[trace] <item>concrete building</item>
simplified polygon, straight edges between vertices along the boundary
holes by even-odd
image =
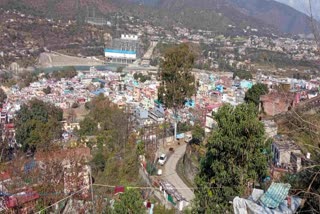
[[[292,160],[292,158],[293,153],[295,157],[298,157],[302,155],[302,153],[300,149],[295,143],[295,142],[291,140],[284,136],[283,136],[278,135],[274,137],[273,142],[271,148],[272,148],[273,158],[273,164],[278,167],[287,169],[292,168],[291,164]]]
[[[111,43],[105,48],[104,53],[105,51],[105,56],[108,62],[124,64],[128,64],[132,63],[138,58],[141,56],[139,45],[140,42],[138,36],[134,35],[121,35],[121,38],[118,38],[112,39]]]
[[[136,122],[139,127],[143,127],[146,122],[149,118],[148,114],[148,110],[147,110],[144,108],[139,106],[135,109],[134,113],[134,117],[135,115]]]
[[[180,212],[191,203],[185,199],[170,182],[164,180],[160,180],[159,183],[160,188],[160,192],[162,193],[164,198],[175,208],[178,209]]]

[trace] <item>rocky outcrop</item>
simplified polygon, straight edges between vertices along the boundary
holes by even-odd
[[[193,183],[195,177],[199,171],[199,164],[200,156],[197,150],[196,146],[195,146],[188,144],[186,150],[185,154],[183,157],[184,174],[185,178],[189,180],[191,182],[189,183]]]

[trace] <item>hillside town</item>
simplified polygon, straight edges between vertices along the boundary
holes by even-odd
[[[304,170],[317,166],[319,161],[318,120],[320,97],[320,57],[318,43],[313,39],[296,36],[262,35],[256,27],[227,25],[229,34],[218,34],[214,31],[192,29],[178,24],[169,29],[137,17],[116,14],[97,24],[97,19],[87,19],[81,28],[75,20],[57,20],[25,14],[16,10],[1,9],[0,48],[0,125],[1,129],[0,212],[8,213],[181,213],[188,210],[197,213],[257,213],[295,213],[307,207],[318,211],[316,205],[319,198],[319,173],[306,175]],[[296,182],[304,185],[300,193]],[[137,200],[134,205],[128,205],[131,199]],[[307,176],[311,183],[304,184]],[[224,192],[216,189],[231,188]],[[306,176],[297,181],[292,178]],[[217,203],[213,208],[209,203]]]

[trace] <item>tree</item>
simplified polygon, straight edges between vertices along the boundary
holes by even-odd
[[[126,190],[122,195],[121,193],[119,200],[115,202],[114,207],[113,213],[117,213],[134,214],[141,214],[145,213],[145,211],[142,198],[140,193],[138,190],[132,189],[128,189],[130,190]]]
[[[66,67],[59,71],[55,71],[51,73],[52,77],[58,80],[60,80],[62,78],[72,78],[76,76],[77,74],[76,68],[72,66],[67,66],[69,67]]]
[[[43,89],[43,92],[46,94],[50,94],[51,92],[51,87],[49,85],[48,87]]]
[[[260,83],[258,83],[255,85],[250,89],[246,92],[245,97],[245,101],[248,103],[253,103],[257,106],[259,105],[260,101],[260,96],[264,95],[269,93],[269,90],[267,85]]]
[[[144,141],[140,141],[137,145],[137,155],[144,155],[145,153],[145,145]]]
[[[310,0],[308,0],[309,8],[309,12],[310,20],[311,24],[312,32],[313,35],[317,46],[318,52],[319,54],[320,52],[320,35],[319,26],[317,21],[314,17],[312,6],[312,1]]]
[[[256,107],[252,104],[243,104],[236,107],[229,105],[224,106],[214,115],[218,125],[217,130],[212,133],[206,146],[207,151],[205,157],[201,160],[199,173],[195,180],[197,187],[195,193],[196,197],[195,202],[195,211],[198,213],[224,213],[231,208],[228,203],[233,197],[243,195],[249,183],[260,181],[267,175],[267,161],[268,157],[265,153],[269,147],[268,142],[265,137],[264,127],[257,117],[258,113]]]
[[[0,87],[0,104],[1,104],[6,100],[7,96],[3,89]]]
[[[97,126],[98,128],[98,123],[93,119],[89,117],[85,117],[84,120],[80,121],[80,130],[79,132],[81,136],[88,135],[88,136],[96,134],[97,128],[98,130]]]
[[[164,56],[164,60],[161,62],[160,69],[160,80],[161,78],[160,86],[158,92],[158,97],[159,101],[163,103],[167,108],[172,108],[174,111],[175,117],[177,117],[178,110],[182,108],[186,100],[192,97],[196,93],[196,89],[195,78],[191,71],[193,67],[195,59],[195,56],[192,52],[187,44],[182,44],[167,50]],[[176,126],[175,124],[175,137],[176,135]]]
[[[106,160],[103,154],[101,153],[103,152],[98,152],[94,157],[92,161],[93,167],[93,168],[98,170],[100,171],[104,171],[106,162]]]
[[[124,69],[124,67],[117,67],[116,73],[117,72],[118,73],[122,73]]]
[[[17,143],[23,146],[24,151],[27,151],[28,149],[35,150],[40,147],[46,149],[51,142],[56,139],[60,139],[62,132],[62,126],[60,122],[63,118],[63,111],[51,104],[36,99],[29,101],[29,104],[24,104],[18,112],[16,118],[15,122],[16,130],[16,137]]]
[[[37,81],[38,79],[37,73],[36,72],[30,73],[32,72],[22,72],[24,73],[19,73],[19,79],[18,84],[20,88],[28,87],[31,83]]]
[[[147,80],[151,80],[151,77],[147,75],[143,75],[142,73],[135,73],[133,76],[135,80],[138,80],[143,83],[147,81]]]
[[[249,71],[243,70],[236,70],[235,72],[234,70],[233,77],[233,78],[238,77],[241,79],[245,79],[248,80],[253,78],[251,73]]]
[[[202,141],[204,139],[205,135],[205,130],[198,124],[197,124],[193,127],[192,132],[192,138],[197,140]]]

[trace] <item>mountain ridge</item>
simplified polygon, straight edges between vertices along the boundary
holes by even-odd
[[[287,5],[297,10],[306,14],[306,15],[310,15],[310,9],[309,0],[298,0],[300,1],[294,0],[274,0],[276,1]],[[316,18],[319,22],[320,20],[320,13],[316,12],[319,11],[320,11],[320,1],[316,0],[311,0],[311,7],[315,20]]]
[[[308,16],[284,4],[271,0],[199,0],[195,1],[191,0],[162,0],[158,2],[158,6],[163,7],[170,10],[179,9],[186,7],[200,9],[208,9],[215,10],[221,12],[225,16],[229,18],[234,21],[240,21],[236,19],[238,18],[240,16],[244,19],[248,19],[253,18],[257,23],[257,20],[266,24],[267,25],[272,26],[286,33],[294,33],[292,34],[306,33],[307,34],[311,32],[309,25],[309,21]],[[235,19],[231,16],[236,16],[237,18]],[[241,15],[236,15],[236,13],[240,13]]]
[[[106,14],[111,12],[115,12],[120,10],[125,11],[132,6],[153,7],[154,10],[162,10],[166,11],[165,17],[159,17],[159,19],[165,18],[168,19],[172,18],[173,21],[181,20],[187,23],[192,23],[191,27],[195,26],[194,21],[196,18],[201,25],[202,20],[207,23],[205,27],[210,29],[210,18],[213,24],[217,24],[220,15],[226,18],[220,20],[230,20],[235,25],[243,28],[247,26],[259,29],[270,29],[274,32],[279,32],[295,34],[307,34],[311,33],[308,16],[296,10],[291,7],[273,0],[182,0],[0,0],[0,6],[5,6],[12,9],[17,8],[51,17],[58,17],[73,18],[79,16],[85,16],[87,7],[94,7],[98,9],[101,14]],[[177,14],[182,16],[177,18]]]

